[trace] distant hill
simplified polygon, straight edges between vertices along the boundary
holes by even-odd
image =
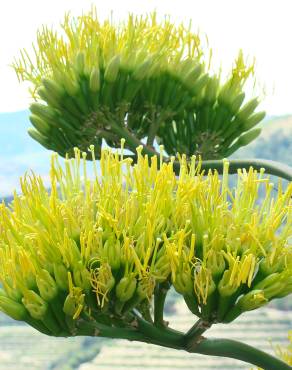
[[[238,150],[232,157],[237,158],[244,157],[269,159],[281,162],[286,164],[292,167],[292,116],[275,117],[268,119],[261,123],[262,131],[261,135],[253,142],[249,145]]]

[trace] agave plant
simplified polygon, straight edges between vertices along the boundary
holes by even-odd
[[[128,21],[117,26],[110,21],[100,23],[94,10],[76,19],[65,16],[62,35],[44,26],[38,33],[33,57],[25,50],[13,65],[20,80],[31,81],[31,94],[35,101],[30,107],[32,128],[28,133],[44,146],[65,157],[65,168],[60,167],[56,153],[51,159],[51,192],[46,190],[40,178],[32,174],[21,179],[22,195],[15,195],[11,206],[0,205],[0,229],[3,236],[0,242],[0,277],[3,287],[0,297],[0,308],[13,318],[25,321],[43,333],[55,336],[89,335],[136,340],[191,352],[237,358],[268,370],[291,369],[289,365],[250,346],[231,340],[204,338],[203,333],[215,323],[230,323],[243,313],[260,307],[275,299],[292,293],[292,252],[288,241],[292,231],[291,183],[284,192],[280,181],[275,199],[271,195],[273,187],[264,171],[292,180],[291,168],[265,161],[251,160],[227,161],[222,159],[257,137],[261,130],[255,127],[265,116],[264,112],[257,112],[258,98],[246,101],[244,90],[246,81],[253,77],[254,64],[246,65],[241,51],[227,79],[211,71],[211,52],[206,56],[200,36],[181,24],[176,26],[167,19],[160,23],[154,13],[147,17],[129,16]],[[166,296],[172,286],[198,320],[188,332],[182,333],[169,328],[163,317]],[[238,182],[234,190],[228,186],[228,173],[237,173]],[[93,160],[94,178],[90,181],[86,168],[86,159]],[[101,175],[97,173],[96,159],[100,159]],[[265,194],[264,199],[259,198],[261,187]],[[121,153],[112,152],[121,146]],[[102,148],[105,140],[109,149]]]
[[[96,12],[92,11],[76,19],[66,16],[62,25],[62,35],[46,27],[39,31],[32,56],[24,50],[13,65],[20,80],[31,81],[31,92],[35,101],[30,107],[33,129],[29,129],[29,134],[46,148],[56,151],[63,156],[67,153],[74,156],[73,148],[77,146],[87,153],[89,145],[94,144],[97,158],[99,157],[103,139],[112,147],[119,147],[121,137],[126,139],[126,147],[135,155],[137,146],[143,144],[143,151],[149,155],[154,154],[154,143],[163,144],[167,156],[185,153],[188,157],[199,154],[205,159],[222,159],[253,140],[260,134],[260,129],[255,127],[265,116],[265,112],[256,112],[260,99],[246,100],[244,90],[245,81],[252,79],[254,64],[246,65],[241,51],[226,79],[220,73],[211,73],[211,52],[205,52],[200,36],[181,24],[176,26],[166,18],[163,23],[158,21],[155,13],[144,17],[130,15],[127,22],[116,25],[108,20],[102,23],[98,19]]]
[[[180,174],[176,176],[173,166],[174,158],[168,163],[163,163],[163,158],[142,156],[143,147],[137,148],[137,164],[132,167],[132,159],[124,158],[122,141],[121,155],[106,148],[100,151],[100,176],[96,167],[94,146],[90,146],[94,172],[93,179],[88,178],[86,164],[87,153],[75,149],[75,159],[66,158],[64,168],[59,163],[57,153],[51,157],[51,192],[47,191],[40,177],[30,174],[21,179],[22,195],[15,194],[11,206],[0,205],[0,281],[3,287],[0,296],[0,309],[14,319],[24,321],[44,334],[56,336],[90,335],[141,341],[192,352],[237,358],[268,370],[284,370],[292,368],[279,360],[256,349],[232,340],[204,338],[203,333],[216,323],[229,323],[245,312],[260,308],[272,300],[292,294],[292,250],[288,240],[292,233],[292,182],[284,192],[279,181],[276,198],[271,197],[273,186],[262,170],[239,171],[236,188],[230,188],[228,182],[228,161],[224,161],[222,181],[216,171],[202,172],[199,164],[193,156],[189,165],[185,155],[180,156]],[[171,329],[163,318],[166,296],[172,286],[198,320],[185,334]],[[264,199],[259,198],[260,188],[264,193]]]
[[[274,346],[274,350],[277,356],[280,358],[289,365],[292,365],[292,332],[291,330],[288,334],[288,339],[290,343],[285,347],[286,346],[279,346],[281,345]],[[258,370],[262,370],[263,369],[257,368]]]
[[[275,349],[278,356],[283,359],[286,363],[292,366],[292,332],[291,330],[288,334],[288,338],[290,342],[290,344],[285,348],[278,346]]]

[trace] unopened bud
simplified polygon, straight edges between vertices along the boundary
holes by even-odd
[[[88,291],[91,288],[90,277],[91,276],[89,271],[83,266],[81,262],[77,264],[73,271],[73,277],[75,285],[76,286]]]
[[[95,93],[99,91],[100,87],[100,73],[99,68],[94,67],[91,72],[90,77],[90,83],[89,81],[90,90]]]
[[[241,297],[238,301],[236,305],[242,312],[246,311],[250,311],[258,308],[263,306],[264,305],[268,302],[268,300],[265,296],[263,290],[252,290],[246,294]]]
[[[104,258],[105,256],[107,262],[111,267],[113,270],[117,270],[120,268],[121,256],[121,252],[120,241],[113,238],[109,238],[105,243],[104,246]]]
[[[126,276],[122,278],[116,286],[116,294],[118,298],[121,302],[125,302],[129,300],[133,295],[136,289],[137,282],[135,277],[131,276]]]
[[[47,270],[42,269],[38,274],[36,277],[36,282],[41,296],[45,301],[49,302],[54,299],[57,295],[58,293],[58,289],[57,285],[55,281],[52,277]]]
[[[55,280],[59,289],[66,291],[68,290],[68,271],[64,265],[62,264],[54,264],[54,274]]]
[[[183,295],[187,295],[191,296],[194,291],[193,286],[193,281],[190,271],[189,273],[185,271],[178,271],[175,276],[175,280],[172,282],[174,287],[177,292]]]
[[[27,290],[29,291],[26,291],[22,300],[23,303],[26,308],[29,312],[32,317],[36,319],[41,320],[44,318],[46,313],[48,309],[48,305],[38,294],[31,290]]]
[[[120,57],[117,55],[110,60],[105,70],[105,72],[104,77],[107,82],[113,83],[116,79],[119,71],[120,63]]]
[[[27,316],[27,312],[22,303],[16,302],[8,297],[1,295],[0,296],[0,310],[2,311],[9,316],[16,320],[22,321],[25,320],[26,316]]]

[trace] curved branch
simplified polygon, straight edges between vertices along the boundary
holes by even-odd
[[[234,340],[224,339],[209,339],[205,338],[199,343],[198,343],[197,347],[189,352],[202,354],[207,355],[225,357],[232,358],[246,362],[262,368],[265,370],[292,370],[292,367],[277,358],[258,349],[243,343]]]
[[[282,163],[270,160],[262,159],[228,159],[229,165],[229,173],[233,174],[237,173],[237,169],[244,168],[248,169],[251,166],[257,170],[264,168],[266,173],[283,178],[289,181],[292,181],[292,168],[289,166]],[[202,162],[202,170],[215,169],[221,174],[223,171],[223,160],[207,160]]]
[[[229,174],[236,174],[238,170],[244,168],[248,170],[250,166],[259,171],[262,168],[264,168],[266,173],[275,176],[282,178],[289,181],[292,181],[292,167],[282,163],[275,161],[264,159],[228,159],[229,165]],[[219,174],[223,174],[223,160],[206,160],[201,162],[201,170],[205,170],[206,172],[210,169],[213,170],[217,170]],[[180,169],[180,161],[174,161],[173,164],[174,171],[178,176]],[[127,157],[132,158],[134,161],[138,158],[134,155],[124,155],[125,159]],[[146,154],[155,155],[159,155],[156,151],[155,154],[147,152]],[[164,162],[169,162],[169,158],[164,158]]]

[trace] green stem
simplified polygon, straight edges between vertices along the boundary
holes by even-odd
[[[292,370],[292,367],[285,363],[279,359],[272,356],[258,349],[243,343],[237,341],[226,339],[209,339],[205,338],[190,352],[197,353],[207,355],[225,357],[232,358],[246,362],[254,365],[260,367],[265,370]]]
[[[159,124],[156,120],[155,110],[154,109],[152,105],[151,109],[151,113],[150,126],[148,132],[147,145],[151,147],[153,147],[153,144],[157,130],[158,130]]]
[[[154,324],[159,327],[161,326],[165,326],[163,316],[164,306],[167,294],[168,291],[170,286],[168,282],[164,283],[159,284],[155,290],[154,297]]]
[[[142,146],[143,148],[143,153],[149,155],[150,157],[154,155],[159,155],[155,150],[148,146],[144,144],[138,139],[133,135],[131,133],[125,126],[121,126],[112,121],[110,123],[112,131],[120,137],[125,139],[127,145],[132,152],[135,153],[138,146]]]
[[[142,333],[138,332],[135,328],[131,329],[121,328],[117,327],[109,326],[93,321],[79,320],[76,326],[77,328],[77,335],[86,336],[97,336],[118,339],[123,339],[140,341],[144,341],[145,337]]]
[[[143,333],[146,337],[150,339],[153,344],[157,344],[161,346],[170,348],[179,349],[184,349],[184,337],[183,333],[164,327],[165,328],[158,328],[148,322],[142,318],[136,315],[136,318],[139,332]]]
[[[202,319],[199,319],[193,326],[185,335],[185,345],[188,351],[190,352],[197,347],[198,343],[200,342],[202,338],[202,334],[211,327],[211,323],[208,322]]]
[[[192,353],[232,358],[243,361],[262,368],[265,370],[292,370],[292,367],[280,360],[258,349],[237,341],[226,339],[209,339],[201,337],[192,346],[188,346],[188,339],[194,338],[194,334],[198,334],[200,325],[195,326],[185,335],[182,333],[165,327],[159,328],[148,322],[139,316],[135,315],[130,328],[124,328],[109,326],[94,321],[80,320],[76,326],[77,331],[76,335],[97,336],[101,336],[110,338],[125,339],[132,341],[138,341],[175,349],[182,350]]]
[[[274,161],[262,159],[229,159],[229,174],[236,174],[238,169],[244,168],[247,169],[251,166],[256,170],[260,170],[261,168],[265,168],[265,172],[271,175],[277,176],[285,179],[292,182],[292,168],[284,164]],[[202,162],[201,169],[207,171],[210,169],[217,170],[220,175],[223,171],[223,160],[207,160]],[[174,170],[178,175],[180,166],[179,162],[175,161],[174,164]]]
[[[272,175],[285,179],[292,182],[292,168],[285,164],[278,162],[270,160],[262,159],[228,159],[229,165],[229,174],[236,174],[239,169],[249,169],[252,165],[253,169],[260,171],[259,170],[264,167],[266,173]],[[217,170],[219,174],[223,174],[223,160],[207,160],[201,162],[201,170],[205,170],[207,173],[209,169],[213,170]],[[174,161],[173,164],[174,171],[178,176],[180,169],[180,164],[178,161]],[[134,155],[123,156],[125,157],[129,157],[136,161],[137,157]],[[145,154],[147,154],[150,156],[155,155],[159,156],[158,152],[153,153],[149,152]],[[164,158],[164,162],[169,162],[169,158]]]

